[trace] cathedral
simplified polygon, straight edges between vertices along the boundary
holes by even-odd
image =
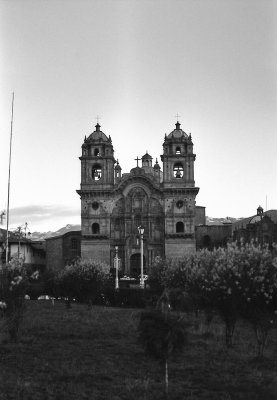
[[[115,248],[117,245],[122,273],[129,276],[137,276],[140,272],[140,238],[138,227],[143,226],[144,230],[143,239],[143,262],[145,274],[149,269],[155,257],[180,258],[189,252],[195,251],[195,228],[196,222],[205,224],[205,207],[196,207],[196,198],[199,188],[195,187],[194,174],[194,164],[196,156],[193,151],[193,145],[191,135],[182,130],[178,120],[175,129],[164,137],[161,167],[156,159],[155,163],[148,152],[141,157],[136,159],[136,166],[128,173],[123,173],[118,161],[114,157],[114,150],[111,137],[104,134],[98,122],[93,133],[84,139],[82,146],[81,165],[81,188],[77,191],[81,199],[81,257],[86,258],[92,258],[101,260],[111,265],[115,256]]]

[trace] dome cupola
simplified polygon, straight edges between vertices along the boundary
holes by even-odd
[[[176,128],[170,133],[167,135],[165,135],[165,140],[168,139],[173,139],[188,138],[188,137],[187,133],[180,128],[181,125],[178,120],[175,125]]]
[[[111,140],[105,134],[105,133],[100,130],[101,127],[98,122],[95,126],[95,128],[96,128],[94,132],[92,132],[86,140],[86,142],[97,142],[101,141],[106,142],[110,142]]]
[[[148,154],[148,151],[146,151],[146,154],[142,156],[141,161],[142,159],[142,168],[145,167],[152,167],[152,159],[151,155]]]

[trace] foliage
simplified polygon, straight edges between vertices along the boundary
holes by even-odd
[[[96,301],[97,297],[103,293],[105,285],[110,278],[110,266],[100,261],[91,259],[78,259],[73,264],[66,266],[64,270],[60,271],[56,278],[56,282],[59,287],[61,296],[71,299],[75,298],[78,301],[86,302],[92,304]]]
[[[211,252],[211,257],[215,258],[209,268],[203,269],[205,263],[200,253],[200,271],[199,284],[208,302],[216,307],[226,324],[226,345],[231,346],[235,324],[239,316],[242,316],[255,325],[255,329],[269,329],[269,320],[274,320],[274,311],[276,308],[277,284],[277,265],[274,267],[274,259],[275,255],[265,246],[257,246],[253,243],[243,245],[241,244],[232,243],[225,249],[218,249]]]
[[[159,295],[161,295],[166,287],[166,278],[167,272],[169,268],[170,267],[169,262],[165,262],[161,257],[156,257],[153,264],[151,266],[150,273],[148,277],[148,281],[147,282],[151,289]]]
[[[232,346],[232,339],[237,319],[242,316],[252,323],[258,340],[258,353],[262,353],[268,331],[276,319],[277,301],[277,268],[276,247],[273,245],[273,251],[269,251],[268,247],[257,245],[253,242],[249,244],[230,243],[226,248],[220,248],[212,250],[202,250],[186,257],[180,261],[159,261],[150,272],[150,281],[158,282],[159,288],[166,288],[169,292],[169,296],[173,297],[173,304],[175,308],[180,308],[187,312],[189,308],[206,310],[210,316],[212,310],[218,311],[225,323],[226,333],[226,346]]]
[[[1,266],[0,271],[0,279],[1,283],[0,288],[0,300],[2,312],[4,320],[4,326],[8,332],[11,340],[16,342],[18,338],[19,330],[23,317],[25,306],[25,301],[24,299],[28,285],[28,278],[26,270],[23,265],[23,259],[15,257],[9,262],[9,264]]]

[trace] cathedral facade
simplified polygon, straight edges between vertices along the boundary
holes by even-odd
[[[111,137],[102,132],[98,122],[94,130],[84,141],[82,146],[81,165],[81,188],[77,191],[81,199],[81,254],[83,258],[92,258],[102,260],[113,266],[116,245],[118,250],[122,272],[126,275],[135,276],[140,273],[140,239],[138,227],[144,226],[143,245],[143,257],[144,269],[147,274],[155,257],[180,258],[189,252],[195,251],[195,220],[200,218],[204,208],[196,206],[196,198],[199,188],[195,187],[194,174],[194,167],[195,157],[191,135],[183,131],[177,121],[174,131],[165,135],[163,145],[163,153],[161,157],[162,169],[157,160],[153,164],[153,159],[148,152],[136,160],[137,164],[129,173],[123,173],[119,164],[114,157],[114,150]],[[202,219],[205,224],[205,215]]]

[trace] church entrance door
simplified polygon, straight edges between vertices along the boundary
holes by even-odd
[[[136,253],[132,255],[130,259],[130,271],[131,277],[138,278],[141,272],[141,255],[140,253]],[[144,275],[145,273],[145,258],[143,255],[143,265]]]

